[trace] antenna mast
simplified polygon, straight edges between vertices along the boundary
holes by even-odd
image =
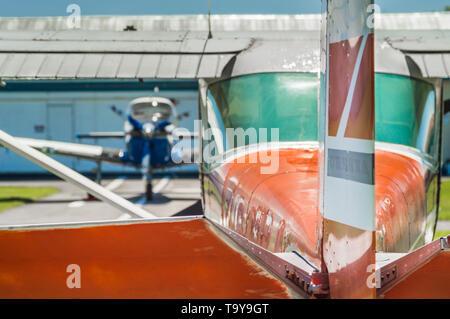
[[[211,27],[211,17],[210,4],[210,0],[208,0],[208,39],[211,39],[212,38]]]

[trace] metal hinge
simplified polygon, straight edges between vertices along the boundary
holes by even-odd
[[[287,280],[288,279],[306,293],[311,296],[320,297],[326,297],[329,293],[328,275],[325,273],[321,273],[315,270],[312,274],[310,279],[301,273],[296,272],[294,269],[289,269],[288,265],[285,265],[285,271]]]

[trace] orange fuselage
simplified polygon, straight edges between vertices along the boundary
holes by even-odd
[[[251,163],[249,156],[224,164],[203,177],[204,182],[206,214],[255,243],[273,252],[280,252],[295,250],[320,269],[321,265],[321,244],[323,225],[323,220],[318,208],[319,181],[318,152],[316,147],[277,149],[279,157],[279,170],[274,174],[261,174],[261,167],[268,164]],[[377,149],[375,159],[375,170],[377,234],[377,250],[392,252],[406,252],[423,231],[426,218],[426,182],[427,168],[414,159],[392,152]]]

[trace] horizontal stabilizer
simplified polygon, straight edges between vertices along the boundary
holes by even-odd
[[[388,299],[430,299],[450,299],[450,245],[449,247],[450,236],[438,239],[410,253],[377,253],[376,257],[377,265],[377,296]]]
[[[289,288],[238,249],[232,246],[203,218],[193,217],[180,219],[176,218],[156,221],[122,221],[115,224],[65,225],[35,228],[0,229],[0,277],[0,298],[182,298],[249,298],[253,299],[268,298],[292,298]]]

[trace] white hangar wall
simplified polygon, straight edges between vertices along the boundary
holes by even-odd
[[[169,90],[160,89],[157,94],[152,90],[115,90],[64,91],[40,90],[22,91],[18,90],[0,91],[0,128],[13,136],[100,145],[108,148],[125,149],[124,139],[79,139],[75,137],[76,133],[118,131],[122,131],[124,123],[122,119],[110,109],[113,104],[125,114],[128,104],[132,99],[145,96],[159,96],[176,99],[178,103],[176,107],[178,113],[189,112],[190,116],[180,121],[179,126],[184,127],[192,131],[194,127],[194,122],[198,117],[198,94],[196,90],[177,90],[173,88]],[[0,174],[21,173],[45,173],[46,171],[35,164],[7,149],[0,147]],[[91,161],[60,156],[51,156],[81,173],[92,172],[98,165]],[[107,173],[138,172],[135,168],[112,164],[102,163],[102,171]],[[197,171],[196,164],[183,167],[174,168],[170,170]]]

